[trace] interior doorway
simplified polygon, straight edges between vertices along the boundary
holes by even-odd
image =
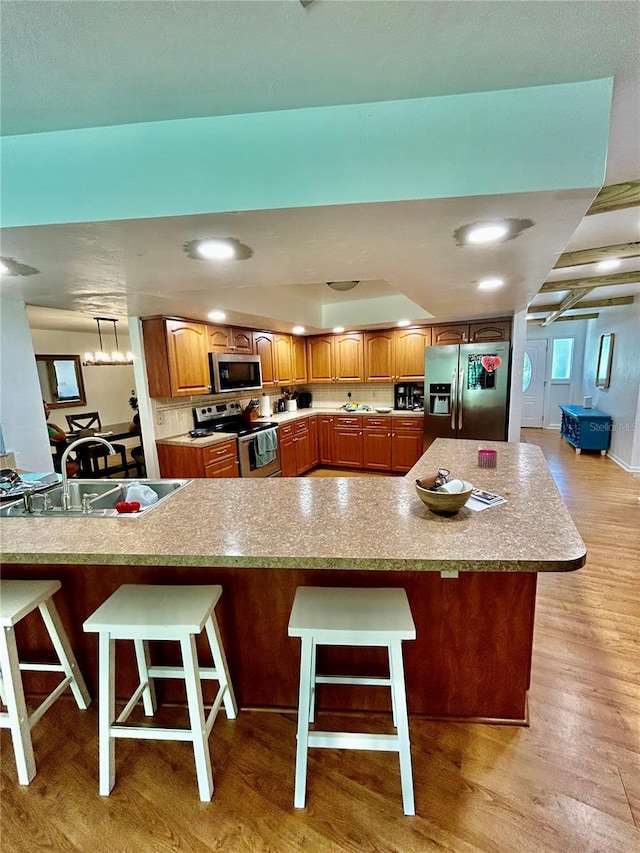
[[[522,415],[522,427],[544,427],[544,416],[546,397],[547,379],[547,363],[548,339],[533,339],[527,341],[525,349],[523,374]]]

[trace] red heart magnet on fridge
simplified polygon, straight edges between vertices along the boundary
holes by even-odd
[[[494,372],[501,365],[502,361],[501,357],[497,356],[482,356],[481,363],[484,369],[488,372]]]

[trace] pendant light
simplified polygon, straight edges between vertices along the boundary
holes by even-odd
[[[133,363],[133,354],[129,351],[122,353],[119,349],[117,331],[117,319],[94,317],[97,324],[99,341],[99,349],[93,352],[85,352],[83,359],[83,366],[118,365],[125,365]],[[115,340],[115,348],[110,354],[106,352],[103,346],[101,327],[101,322],[109,323],[113,323],[113,332]]]

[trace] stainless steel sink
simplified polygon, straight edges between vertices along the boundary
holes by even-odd
[[[0,516],[27,518],[65,517],[100,518],[140,518],[166,502],[173,495],[191,481],[187,479],[164,479],[160,480],[144,479],[138,480],[141,484],[149,486],[158,494],[159,500],[150,506],[142,507],[138,513],[118,513],[114,506],[119,502],[125,500],[128,487],[134,482],[130,479],[115,480],[111,479],[91,480],[69,480],[69,489],[72,507],[64,511],[61,506],[62,486],[58,485],[46,491],[34,494],[31,499],[33,511],[27,510],[23,498],[2,506],[0,510]]]

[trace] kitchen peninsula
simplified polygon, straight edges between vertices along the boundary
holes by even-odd
[[[438,439],[404,478],[382,477],[195,480],[142,519],[1,519],[4,578],[60,578],[59,608],[90,687],[95,696],[97,650],[94,641],[82,633],[82,621],[122,583],[222,583],[224,590],[219,617],[234,687],[241,707],[296,708],[299,645],[287,636],[287,620],[297,585],[402,586],[407,590],[419,637],[404,650],[410,713],[450,719],[526,722],[537,572],[578,570],[585,562],[585,547],[557,490],[540,449],[529,444],[482,443],[499,451],[497,469],[477,469],[478,442]],[[432,515],[415,495],[414,480],[442,468],[507,498],[507,503],[477,513],[465,508],[453,519]],[[351,688],[327,685],[322,705],[339,708],[388,708],[386,691],[376,689],[361,695]],[[351,649],[325,649],[324,667],[349,666]],[[131,658],[118,691],[124,696],[134,688]],[[371,648],[370,672],[377,673],[384,657]]]

